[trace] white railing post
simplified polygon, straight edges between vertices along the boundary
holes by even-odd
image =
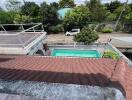
[[[5,32],[7,32],[3,25],[1,23],[0,25]]]

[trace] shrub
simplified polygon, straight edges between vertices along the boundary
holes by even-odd
[[[6,23],[11,24],[12,24],[16,13],[14,12],[7,12],[1,11],[0,14],[0,23],[3,24],[8,24]]]
[[[116,32],[120,31],[124,30],[123,29],[122,25],[123,26],[120,22],[115,29]]]
[[[99,24],[96,28],[97,33],[98,32],[101,32],[102,30],[105,26],[105,24]]]
[[[88,24],[87,27],[91,28],[93,31],[96,27],[96,24]]]
[[[30,23],[32,20],[32,18],[28,16],[17,14],[16,15],[13,22],[16,24],[23,23]]]
[[[112,33],[113,31],[113,29],[111,28],[103,28],[102,31],[102,33]]]
[[[103,55],[103,58],[108,58],[115,59],[119,59],[119,54],[114,51],[110,50],[106,51],[105,51]]]
[[[62,25],[60,24],[58,25],[49,27],[49,32],[56,33],[62,32],[64,30]]]
[[[92,28],[88,27],[84,27],[81,31],[81,32],[74,36],[74,41],[79,42],[83,42],[85,44],[89,44],[97,40],[99,37],[96,31],[93,31]]]

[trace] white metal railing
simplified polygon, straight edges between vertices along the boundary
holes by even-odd
[[[123,58],[124,58],[124,59],[129,66],[132,67],[132,61],[129,59],[122,53],[115,47],[110,43],[107,44],[115,51]]]
[[[17,40],[18,40],[20,44],[0,44],[0,46],[7,46],[5,45],[9,46],[13,46],[17,45],[15,46],[22,45],[22,47],[24,47],[29,43],[31,43],[29,42],[33,40],[37,37],[39,36],[37,35],[41,35],[44,31],[44,29],[42,23],[34,23],[32,24],[0,24],[1,28],[5,31],[4,32],[2,35],[0,32],[0,36],[14,36],[18,37]],[[9,34],[7,30],[6,32],[6,29],[3,27],[8,25],[13,25],[14,26],[15,25],[22,26],[24,30],[20,32],[16,32],[15,34]],[[38,34],[29,39],[28,41],[24,42],[22,40],[22,32],[23,34],[26,33],[30,33],[28,34],[33,33],[41,33],[39,34]],[[23,26],[24,25],[35,25],[25,30]],[[36,30],[34,29],[38,27],[41,27],[43,29],[41,30]]]
[[[24,46],[24,47],[33,40],[37,38],[39,35],[38,33],[36,36],[35,34],[35,36],[31,38],[23,44]]]
[[[86,44],[85,44],[82,42],[77,43],[79,42],[71,42],[67,43],[65,42],[55,43],[52,41],[51,43],[51,41],[47,44],[50,45],[55,45],[53,46],[58,45],[56,46],[61,45],[69,46],[80,45],[85,45],[86,47]],[[93,45],[91,46],[96,45],[96,46],[103,45],[107,45],[107,42],[100,42],[102,43],[98,42],[96,43],[92,43],[87,45],[88,46]]]
[[[24,32],[28,32],[28,31],[30,32],[30,31],[32,31],[32,32],[37,32],[37,31],[44,32],[44,29],[42,23],[33,23],[33,24],[0,24],[2,28],[3,27],[4,30],[6,32],[6,34],[5,33],[4,34],[0,34],[0,35],[18,35],[18,34],[24,33]],[[23,26],[23,25],[34,25],[33,27],[31,27],[25,30],[23,27],[24,30],[20,32],[18,32],[14,34],[9,34],[9,33],[7,33],[8,31],[4,28],[4,26],[7,26],[7,25],[12,25],[12,26],[19,25],[19,26]],[[42,27],[42,30],[35,30],[36,27],[41,26]],[[32,30],[31,30],[32,29]],[[10,31],[9,31],[10,32]]]

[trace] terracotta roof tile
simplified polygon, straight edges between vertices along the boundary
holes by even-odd
[[[131,97],[132,91],[132,69],[127,66],[123,59],[117,60],[108,59],[102,58],[97,59],[93,58],[73,58],[53,57],[45,57],[25,56],[9,56],[1,55],[0,58],[0,79],[9,80],[22,80],[39,81],[57,83],[75,84],[86,85],[95,85],[104,87],[108,87],[108,86],[116,88],[122,91],[125,96],[126,96],[127,100],[132,100],[132,95]]]

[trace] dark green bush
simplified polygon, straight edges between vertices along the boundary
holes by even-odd
[[[103,28],[102,31],[102,33],[112,33],[113,31],[113,29],[111,28]]]
[[[96,24],[90,24],[86,26],[89,27],[93,30],[96,28]]]
[[[59,25],[49,27],[49,30],[47,31],[57,34],[55,33],[63,32],[63,30],[64,30],[62,25],[61,24],[57,24]]]
[[[92,30],[92,28],[88,27],[84,27],[81,31],[81,32],[74,36],[74,41],[79,42],[83,42],[85,44],[89,44],[97,40],[99,37],[97,32]]]
[[[99,24],[96,28],[97,33],[98,32],[101,32],[102,30],[105,26],[105,24]]]
[[[121,31],[123,30],[123,26],[120,22],[115,29],[116,32]]]
[[[8,24],[6,23],[11,24],[12,24],[16,13],[14,12],[7,12],[1,11],[0,14],[0,23],[3,24]]]
[[[119,59],[119,54],[114,51],[110,50],[106,51],[105,51],[103,55],[103,58],[107,58],[116,59],[114,60]]]

